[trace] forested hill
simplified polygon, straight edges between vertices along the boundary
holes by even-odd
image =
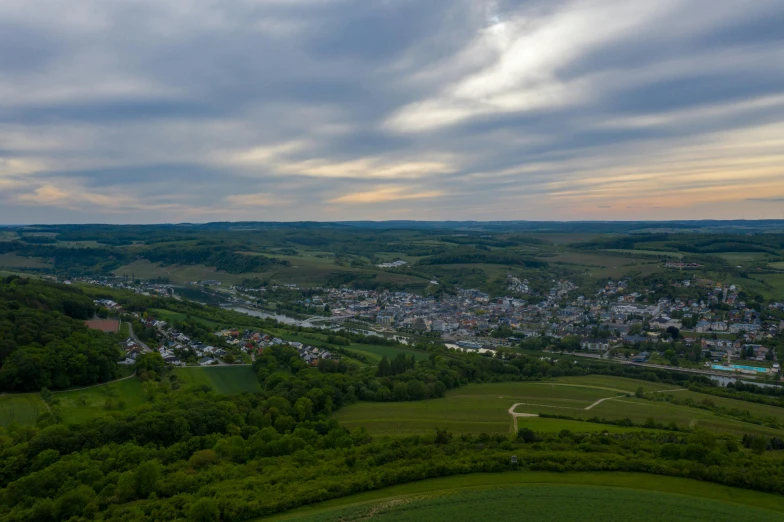
[[[105,382],[116,377],[117,371],[116,361],[121,357],[117,336],[87,329],[83,321],[93,316],[95,307],[91,299],[76,288],[27,278],[10,277],[0,280],[0,389],[4,391],[38,391],[43,387],[57,389]]]

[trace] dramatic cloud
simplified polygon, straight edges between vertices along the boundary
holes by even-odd
[[[784,7],[781,1],[689,0],[400,0],[376,2],[361,0],[156,0],[6,1],[0,2],[0,223],[63,222],[166,222],[225,220],[461,219],[633,219],[781,217],[784,188]]]

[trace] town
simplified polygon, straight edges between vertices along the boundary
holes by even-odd
[[[493,296],[475,289],[459,289],[454,295],[426,296],[405,292],[320,287],[305,289],[290,284],[248,289],[237,285],[215,290],[227,307],[253,314],[270,315],[258,312],[271,295],[285,289],[288,299],[299,298],[288,304],[311,315],[275,316],[299,326],[339,331],[357,331],[367,334],[395,338],[406,344],[412,338],[438,339],[451,348],[494,353],[498,347],[519,347],[640,363],[657,364],[747,375],[778,376],[779,356],[774,348],[784,328],[784,302],[759,303],[734,285],[700,279],[676,279],[667,288],[661,283],[649,288],[634,279],[611,280],[590,295],[582,295],[579,286],[568,280],[552,280],[550,290],[535,296],[526,279],[509,274],[507,278],[509,296]],[[212,344],[177,331],[164,320],[148,313],[144,325],[155,329],[158,349],[165,361],[176,365],[195,364],[201,365],[249,363],[268,346],[287,343],[295,349],[306,364],[338,357],[327,349],[280,338],[261,331],[231,329],[211,332]],[[176,296],[176,288],[168,284],[117,281],[110,279],[87,279],[82,282],[132,290],[145,295]],[[142,349],[132,338],[126,345],[129,365]],[[665,296],[676,292],[693,296],[687,299]]]

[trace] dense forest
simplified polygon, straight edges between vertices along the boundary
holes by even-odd
[[[88,385],[111,380],[117,376],[116,362],[121,356],[117,336],[86,328],[84,320],[92,317],[95,310],[92,300],[77,289],[33,279],[11,277],[0,280],[0,389],[12,391],[39,391],[42,387],[60,389],[78,385]]]

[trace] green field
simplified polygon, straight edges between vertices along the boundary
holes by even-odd
[[[87,421],[113,411],[126,411],[141,405],[146,401],[142,381],[135,377],[130,378],[103,385],[95,386],[85,389],[60,392],[54,392],[54,397],[58,399],[63,413],[63,419],[67,422],[80,422]],[[107,403],[115,405],[112,409],[107,409]],[[120,400],[125,405],[120,406]]]
[[[654,256],[665,257],[682,258],[683,254],[676,252],[671,252],[651,250],[631,249],[607,249],[606,252],[624,253],[627,254],[637,255]]]
[[[261,520],[298,520],[310,522],[345,521],[370,519],[388,521],[473,521],[517,519],[552,522],[583,520],[588,521],[680,521],[707,520],[719,522],[778,520],[784,516],[784,505],[780,496],[685,479],[632,473],[583,473],[512,472],[495,474],[476,474],[427,480],[375,490],[298,509]]]
[[[773,267],[772,268],[780,270],[784,270],[784,261],[781,261],[777,262],[771,263],[767,266]]]
[[[218,394],[231,394],[249,392],[259,392],[261,388],[251,366],[233,366],[191,367],[174,369],[175,374],[185,385],[200,384],[210,385]]]
[[[149,312],[157,319],[163,320],[169,323],[177,322],[181,322],[188,318],[186,314],[165,309],[149,309]],[[212,320],[199,317],[191,317],[192,321],[200,323],[207,328],[213,329],[219,326],[219,323]]]
[[[21,394],[17,395],[8,395],[0,396],[0,426],[7,426],[13,423],[24,425],[31,425],[36,423],[39,415],[47,411],[47,407],[41,398],[39,394]]]
[[[772,255],[762,252],[729,252],[725,253],[718,253],[717,256],[724,259],[731,264],[736,265],[745,265],[759,261],[763,261],[769,258]]]
[[[398,354],[402,353],[407,356],[413,355],[416,360],[424,360],[429,357],[428,353],[421,351],[395,347],[393,346],[385,346],[371,345],[354,343],[345,348],[349,351],[366,356],[373,364],[378,363],[384,355],[389,359],[395,358]]]
[[[164,266],[145,260],[138,260],[112,271],[114,275],[133,277],[146,280],[164,277],[175,283],[182,283],[205,280],[215,280],[220,281],[224,284],[235,284],[241,282],[244,278],[253,276],[255,274],[230,274],[202,265],[178,265]]]
[[[58,392],[53,392],[62,413],[63,421],[74,423],[88,421],[111,412],[124,411],[137,407],[145,401],[142,382],[136,378],[129,378],[102,385],[93,386],[89,388]],[[19,424],[32,425],[36,423],[39,416],[49,409],[38,393],[28,393],[0,396],[0,425],[5,426],[15,422]]]
[[[634,260],[627,257],[614,256],[609,253],[603,255],[567,252],[569,253],[558,253],[554,256],[542,257],[540,259],[549,263],[562,265],[574,269],[582,270],[589,276],[603,279],[608,277],[619,278],[634,274],[645,276],[661,271],[658,261],[644,260]]]
[[[33,257],[18,256],[17,254],[12,252],[0,255],[0,268],[21,268],[44,269],[52,268],[52,265],[41,258]]]
[[[566,416],[583,421],[594,418],[613,420],[629,419],[637,425],[642,425],[650,418],[661,424],[675,423],[682,428],[702,428],[715,432],[724,432],[740,436],[747,433],[769,437],[784,436],[784,431],[716,414],[700,408],[635,398],[634,391],[641,386],[645,392],[656,392],[684,399],[691,398],[696,404],[708,399],[718,406],[748,411],[756,418],[770,417],[784,421],[784,410],[775,407],[720,398],[688,391],[673,391],[673,386],[605,376],[589,376],[568,378],[539,382],[475,384],[448,391],[445,398],[412,402],[356,403],[338,411],[332,416],[348,428],[363,426],[374,435],[394,435],[431,434],[436,427],[459,433],[508,433],[513,430],[512,418],[508,410],[517,403],[514,413],[541,414]],[[573,431],[617,431],[615,426],[574,420],[533,417],[520,417],[517,421],[518,428],[526,427],[535,431],[550,432],[566,429]]]

